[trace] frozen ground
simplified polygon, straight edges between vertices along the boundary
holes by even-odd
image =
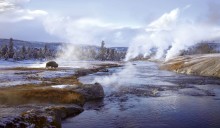
[[[16,61],[8,60],[10,61],[0,60],[0,68],[9,68],[20,67],[37,68],[44,68],[46,64],[47,61],[28,60],[22,61]],[[98,64],[112,63],[116,63],[117,62],[107,61],[68,61],[59,60],[55,61],[59,64],[59,67],[64,68],[89,68],[94,66]]]
[[[8,60],[10,61],[0,60],[0,68],[5,68],[20,67],[34,67],[36,68],[45,67],[45,62],[43,61],[30,60],[20,61],[16,61]]]
[[[205,76],[209,76],[220,77],[220,54],[197,54],[199,55],[195,55],[179,56],[174,58],[167,61],[161,65],[161,69],[163,69],[178,72],[178,73],[191,74]]]
[[[0,87],[14,86],[18,85],[29,84],[33,83],[34,84],[38,84],[42,83],[46,79],[64,77],[70,76],[74,74],[76,69],[81,68],[92,68],[97,67],[98,64],[112,63],[116,63],[115,62],[111,62],[105,61],[106,62],[94,61],[57,61],[58,65],[59,63],[59,68],[55,70],[49,70],[45,69],[45,66],[46,62],[42,61],[27,60],[25,61],[8,61],[0,60]],[[26,68],[23,71],[22,68]],[[20,68],[22,69],[17,69],[15,68]]]

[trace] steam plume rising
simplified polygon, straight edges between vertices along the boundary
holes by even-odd
[[[199,21],[194,19],[194,21],[186,17],[182,17],[182,14],[190,8],[191,8],[191,5],[188,5],[183,8],[178,8],[174,9],[169,12],[164,14],[156,20],[151,22],[144,27],[138,27],[116,24],[109,22],[105,22],[104,20],[95,18],[76,18],[76,19],[69,17],[49,17],[45,19],[43,23],[46,31],[52,35],[55,35],[63,39],[67,42],[77,44],[86,44],[99,45],[100,41],[103,40],[110,43],[111,46],[123,46],[128,43],[131,42],[125,59],[126,61],[141,55],[145,57],[150,57],[156,59],[162,59],[167,60],[175,56],[179,55],[182,50],[185,50],[191,46],[202,41],[211,41],[215,40],[220,39],[220,28],[217,22],[219,22],[219,13],[215,13],[216,7],[211,6],[210,12],[205,19]],[[74,48],[67,48],[65,56],[69,57],[79,52]]]
[[[181,20],[180,13],[181,15],[181,10],[177,8],[173,10],[168,13],[163,14],[160,18],[150,23],[146,28],[144,33],[141,33],[133,39],[126,56],[126,61],[133,58],[137,57],[139,55],[144,55],[144,57],[151,55],[153,51],[152,48],[156,49],[156,53],[153,57],[153,58],[158,59],[165,58],[163,59],[167,60],[179,54],[181,50],[184,50],[193,45],[202,41],[203,40],[215,40],[219,38],[220,36],[220,27],[215,25],[208,24],[202,23],[194,23],[184,22],[184,20]],[[182,9],[185,10],[186,8]],[[187,8],[189,7],[188,5]]]

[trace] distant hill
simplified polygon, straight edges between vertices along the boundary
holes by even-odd
[[[20,49],[22,46],[34,48],[44,48],[46,44],[48,48],[49,49],[56,50],[63,45],[68,45],[68,43],[60,42],[45,42],[29,41],[25,41],[21,40],[13,39],[14,47],[16,49]],[[117,50],[115,51],[126,52],[128,48],[128,47],[109,47],[112,49]],[[10,39],[1,39],[0,37],[0,47],[5,46],[3,45],[8,45]],[[98,51],[99,47],[98,46],[90,45],[75,45],[78,46],[85,48],[85,49],[90,48],[97,49]],[[74,44],[69,44],[72,45]]]
[[[30,41],[26,41],[13,39],[14,47],[16,49],[20,49],[22,46],[34,48],[39,48],[37,49],[42,48],[44,48],[46,44],[48,48],[48,49],[52,49],[55,50],[59,47],[62,46],[63,43],[59,42],[54,42],[56,43],[50,42],[42,42]],[[9,40],[11,39],[0,39],[0,47],[5,46],[3,45],[7,45],[9,44]]]

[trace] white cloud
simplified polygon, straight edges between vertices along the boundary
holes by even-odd
[[[13,4],[8,2],[4,0],[0,0],[0,13],[1,13],[14,9],[15,7]]]
[[[44,20],[44,24],[46,31],[52,35],[55,35],[65,40],[66,42],[78,44],[84,44],[99,45],[102,39],[103,40],[112,44],[112,45],[116,44],[120,45],[121,44],[125,45],[131,38],[132,37],[128,35],[133,33],[131,32],[137,30],[130,27],[114,24],[105,22],[99,19],[93,18],[82,18],[74,19],[69,17],[55,16],[52,17],[48,17]]]
[[[45,15],[49,14],[45,11],[41,10],[25,10],[28,12],[26,13],[33,16],[37,16]]]
[[[0,14],[1,12],[0,18],[0,22],[16,22],[24,20],[33,20],[40,17],[44,16],[48,14],[46,11],[42,10],[31,10],[23,8],[22,5],[30,1],[28,0],[0,0]]]

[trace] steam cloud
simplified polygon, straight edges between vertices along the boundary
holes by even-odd
[[[116,24],[108,23],[105,22],[101,20],[94,18],[76,18],[76,19],[68,17],[56,16],[48,16],[43,22],[46,31],[52,35],[55,35],[61,38],[67,42],[66,46],[64,45],[65,52],[59,57],[65,60],[79,60],[78,57],[80,53],[79,49],[77,49],[77,45],[96,45],[100,46],[102,40],[107,41],[106,45],[111,44],[111,46],[122,46],[128,43],[136,33],[136,31],[139,31],[138,28],[129,27]]]
[[[167,60],[175,56],[179,55],[180,51],[186,49],[191,46],[204,40],[215,40],[219,39],[220,35],[220,27],[218,26],[213,25],[205,23],[193,23],[185,22],[181,20],[179,20],[180,18],[181,10],[177,8],[168,13],[163,14],[160,18],[150,23],[146,28],[144,33],[141,33],[133,39],[132,43],[131,43],[126,56],[126,61],[133,58],[137,57],[139,55],[144,55],[144,57],[151,55],[153,51],[152,50],[153,48],[157,49],[156,54],[153,58],[158,59],[162,59],[163,57],[166,61]],[[183,10],[188,8],[191,6],[187,6]]]
[[[112,46],[124,46],[130,43],[128,51],[126,57],[126,61],[136,57],[139,55],[143,55],[145,57],[152,55],[153,50],[152,49],[156,50],[156,54],[151,58],[159,59],[163,59],[167,60],[179,54],[181,50],[184,50],[191,46],[204,40],[220,40],[220,30],[219,23],[220,21],[219,4],[214,3],[210,3],[208,11],[206,15],[201,15],[204,17],[197,20],[193,21],[189,19],[185,19],[188,17],[181,17],[184,12],[189,8],[191,8],[191,5],[187,5],[186,7],[182,8],[178,8],[174,9],[169,12],[164,14],[156,20],[143,27],[144,26],[135,26],[119,24],[106,21],[100,18],[90,17],[89,16],[85,17],[74,16],[70,17],[60,16],[54,16],[46,11],[42,10],[33,10],[27,9],[23,6],[31,0],[0,0],[0,22],[17,22],[25,20],[36,20],[41,21],[46,31],[50,34],[60,38],[66,42],[76,44],[82,44],[99,45],[102,39],[103,40]],[[62,58],[71,56],[75,59],[74,55],[78,54],[77,53],[77,48],[68,45],[66,52]]]
[[[121,25],[111,23],[107,23],[99,19],[93,18],[81,18],[73,19],[69,17],[49,17],[44,20],[43,23],[47,32],[53,35],[59,36],[61,38],[70,43],[78,44],[82,44],[99,45],[100,41],[103,40],[110,43],[113,46],[120,46],[124,44],[130,43],[128,51],[126,56],[125,61],[127,61],[140,55],[146,57],[150,56],[154,52],[153,49],[156,50],[156,54],[150,57],[157,59],[162,59],[167,60],[175,56],[179,55],[181,50],[184,50],[191,46],[204,40],[209,41],[220,39],[220,27],[212,22],[218,22],[218,13],[213,13],[214,7],[210,10],[210,14],[206,17],[210,20],[205,20],[208,22],[188,22],[191,20],[187,20],[181,17],[181,14],[186,10],[192,6],[188,5],[182,9],[178,8],[174,9],[169,12],[164,14],[156,20],[150,23],[145,27],[129,27]],[[77,52],[76,48],[70,47],[66,50],[67,54],[64,55],[75,55]]]
[[[128,86],[133,82],[129,81],[127,81],[133,79],[136,75],[137,71],[136,67],[130,63],[127,63],[124,68],[120,72],[112,74],[111,76],[97,77],[94,79],[93,83],[97,82],[106,87],[112,86],[110,87],[116,89],[121,85],[126,86]]]

